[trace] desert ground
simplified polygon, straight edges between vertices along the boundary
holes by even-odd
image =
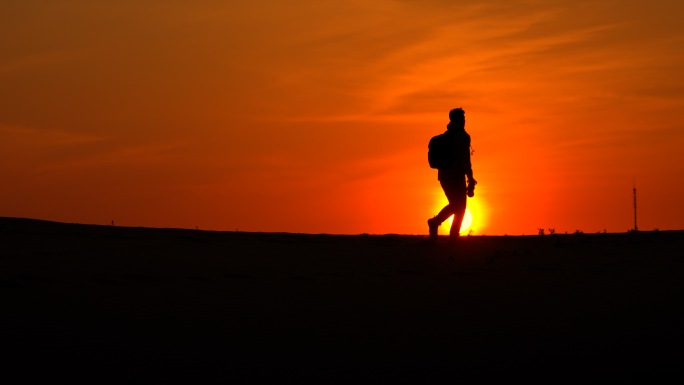
[[[638,379],[642,380],[683,379],[684,314],[681,297],[684,292],[684,231],[661,231],[612,234],[559,234],[539,236],[468,236],[451,245],[445,237],[432,244],[421,235],[349,235],[225,232],[68,224],[16,218],[0,218],[0,326],[4,357],[1,363],[3,378],[16,377],[27,382],[38,379],[67,379],[92,383],[123,382],[376,384],[381,383],[477,383],[520,380],[531,382],[559,383]]]

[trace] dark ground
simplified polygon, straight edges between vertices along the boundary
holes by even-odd
[[[673,376],[678,384],[684,377],[682,372],[684,232],[669,231],[620,234],[583,234],[535,236],[465,236],[457,246],[448,245],[444,238],[436,245],[426,244],[421,236],[347,236],[227,232],[76,225],[0,217],[0,336],[3,345],[2,376],[27,380],[64,378],[79,382],[294,383],[476,383],[505,380],[553,383],[638,379],[653,382]]]

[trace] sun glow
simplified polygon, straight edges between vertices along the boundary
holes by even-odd
[[[469,208],[466,208],[460,230],[460,234],[466,234],[468,230],[470,230],[473,223],[473,216]],[[453,215],[448,220],[444,222],[440,228],[440,234],[448,234],[453,222]]]
[[[464,217],[460,228],[460,232],[463,232],[468,230],[471,226],[473,221],[473,217],[469,209],[467,207],[464,214]],[[451,220],[452,222],[453,220],[453,216]]]

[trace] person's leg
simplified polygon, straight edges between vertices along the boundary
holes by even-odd
[[[466,189],[465,180],[462,181],[458,180],[448,180],[444,181],[440,180],[440,184],[449,202],[436,216],[428,220],[429,231],[431,237],[437,237],[438,227],[452,215],[454,215],[454,219],[450,231],[450,235],[458,235],[465,211],[466,197]]]
[[[461,226],[465,212],[466,204],[466,189],[465,180],[459,180],[455,181],[449,181],[446,183],[441,183],[450,204],[445,209],[448,207],[448,212],[454,215],[450,232],[450,236],[455,237],[459,236]]]
[[[447,204],[447,205],[443,207],[437,215],[427,221],[429,228],[429,234],[432,239],[437,239],[438,235],[438,229],[440,225],[450,217],[453,213],[451,204]],[[444,185],[440,180],[440,184],[446,195],[446,190]]]
[[[457,195],[452,201],[455,203],[450,204],[454,213],[454,217],[452,223],[450,231],[450,236],[459,236],[462,223],[464,217],[466,205],[466,197],[465,193]]]
[[[444,207],[442,209],[435,217],[436,220],[439,225],[445,221],[448,220],[449,217],[454,214],[453,205],[449,203]]]

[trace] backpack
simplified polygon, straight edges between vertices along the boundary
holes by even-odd
[[[428,147],[428,161],[431,168],[436,169],[443,169],[455,166],[458,160],[457,147],[455,141],[456,139],[453,134],[448,134],[445,132],[431,138]]]

